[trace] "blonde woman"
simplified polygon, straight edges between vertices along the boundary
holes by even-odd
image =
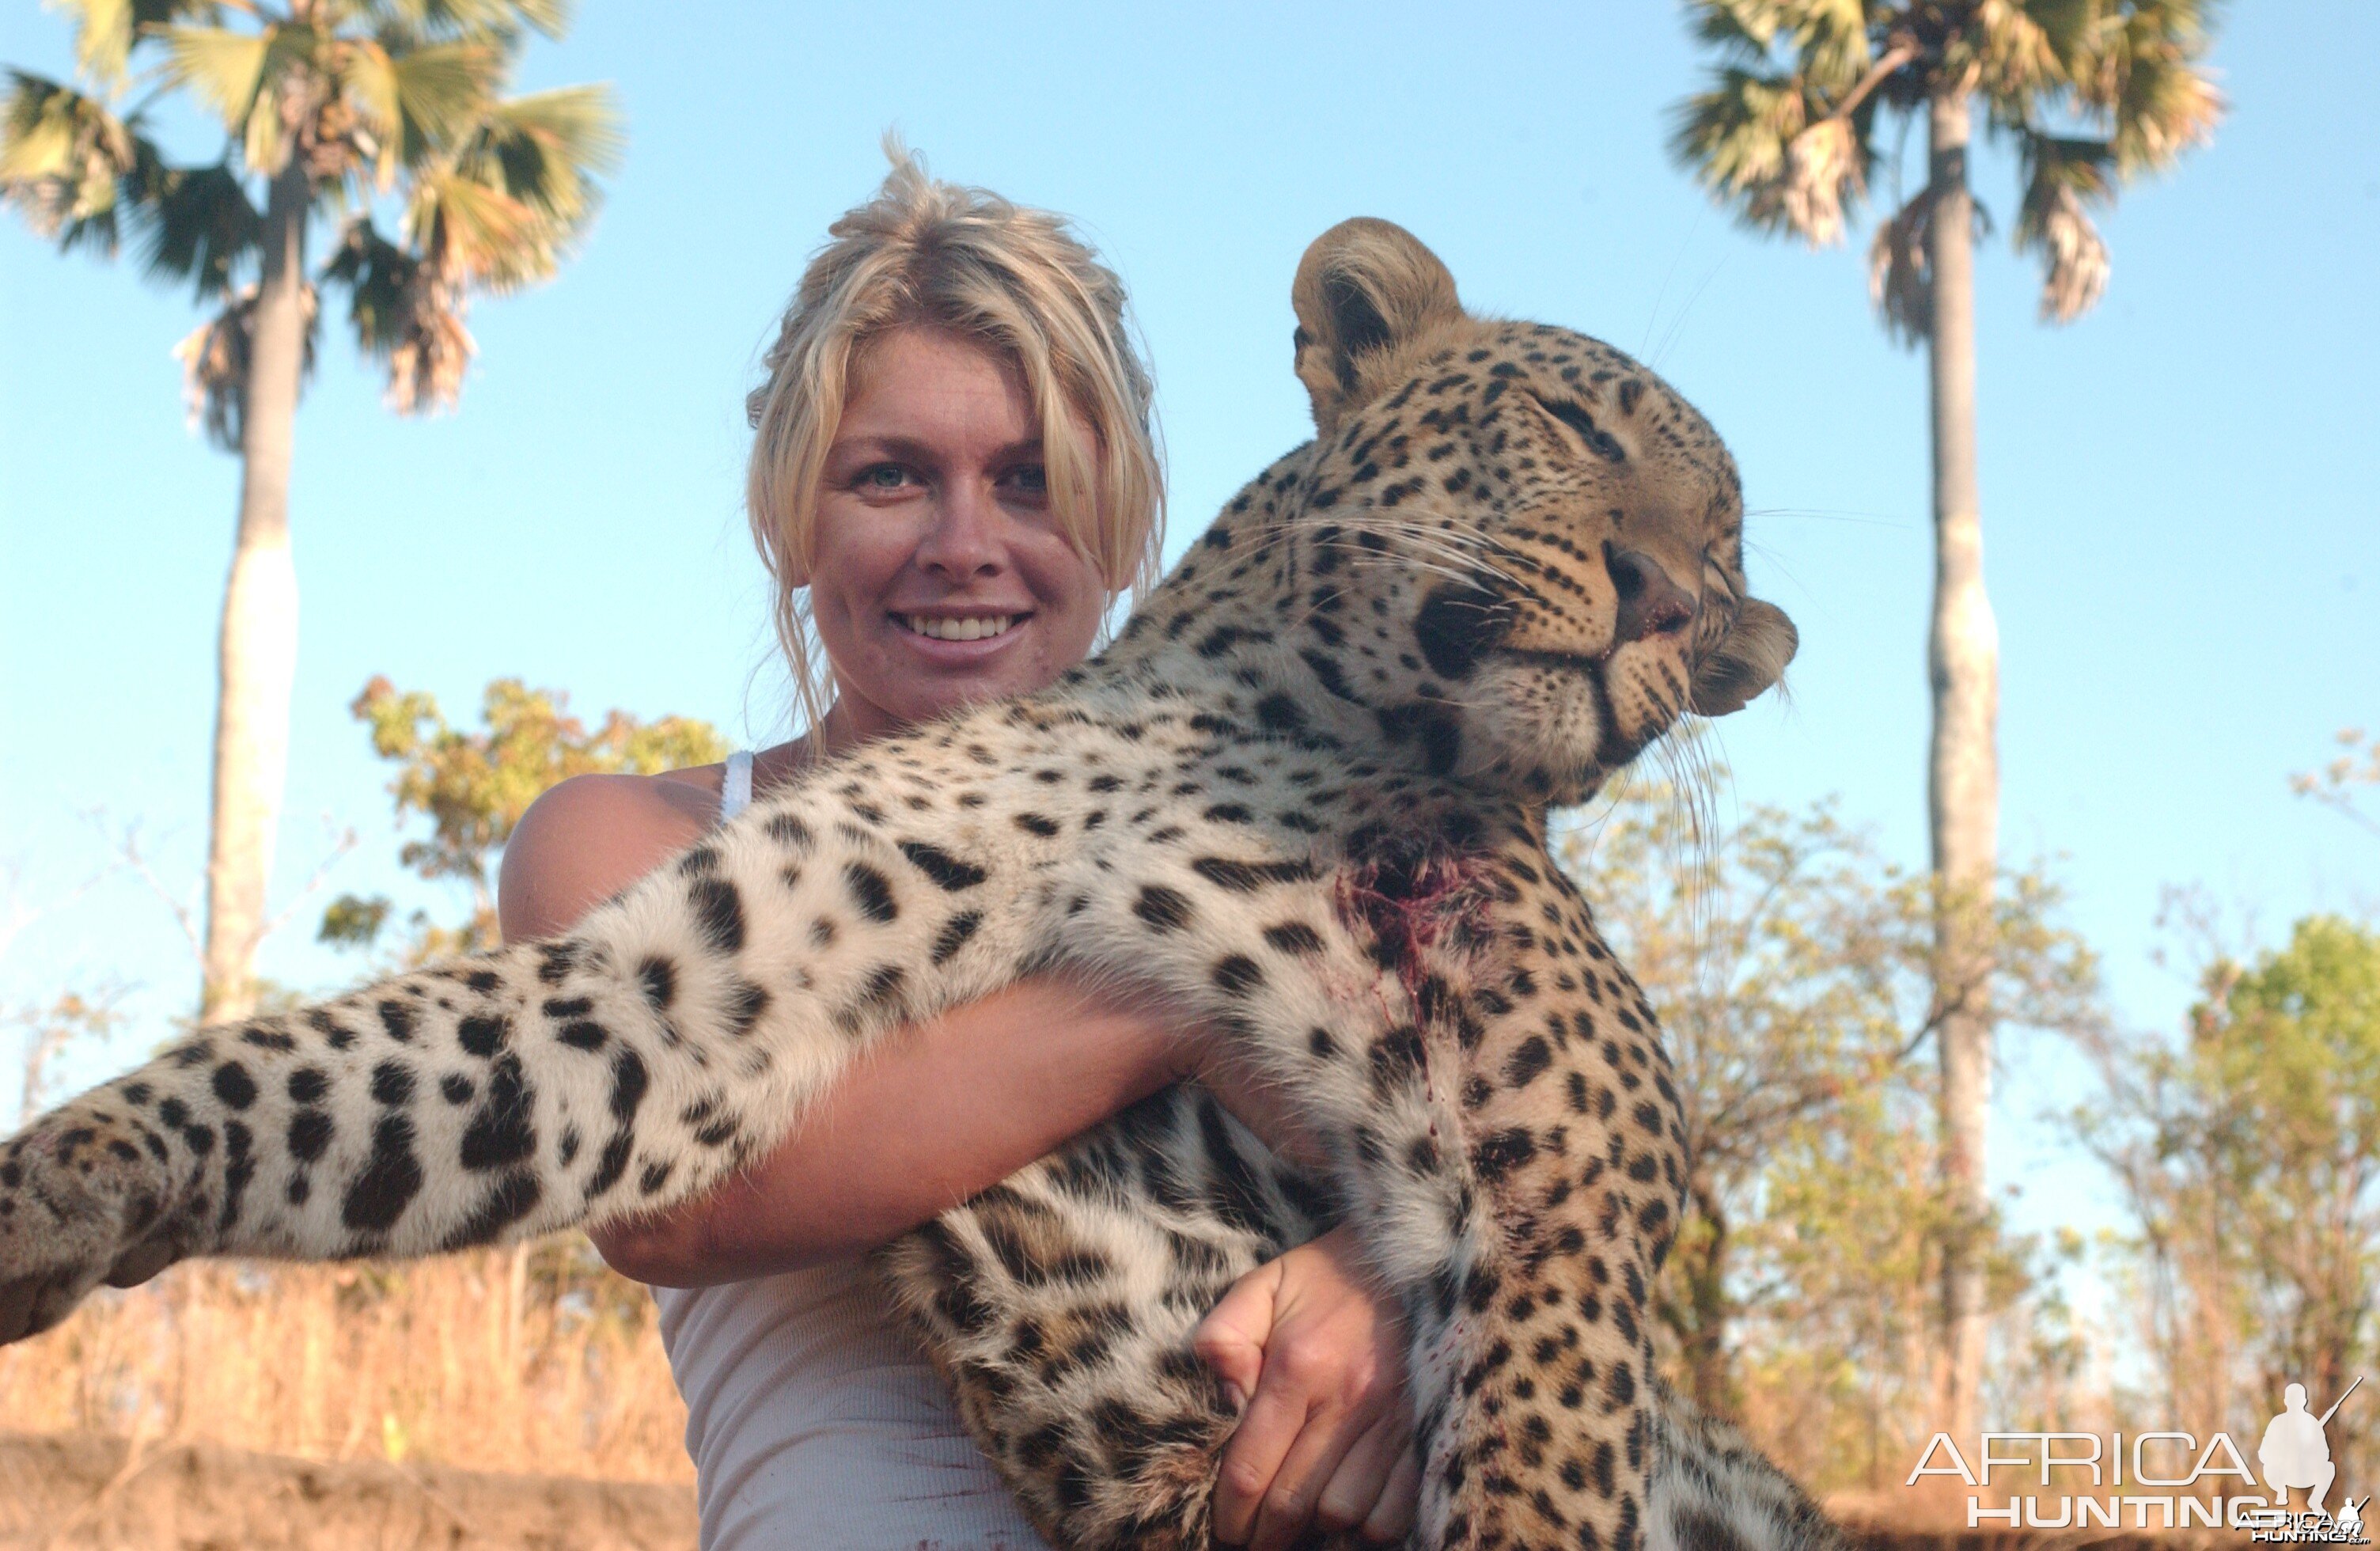
[[[1038,689],[1087,655],[1114,600],[1153,576],[1160,537],[1161,470],[1149,429],[1150,383],[1127,335],[1122,284],[1056,216],[934,180],[895,147],[892,171],[876,198],[840,219],[803,277],[749,406],[756,432],[747,493],[755,540],[775,581],[777,623],[812,732],[759,754],[657,777],[581,777],[558,786],[530,808],[506,849],[500,898],[507,937],[551,937],[766,790],[825,758],[972,702]],[[1050,976],[1028,981],[906,1032],[828,1094],[795,1136],[730,1185],[670,1217],[599,1234],[607,1259],[656,1289],[662,1335],[687,1407],[706,1548],[1003,1551],[1040,1545],[865,1267],[863,1254],[1172,1081],[1199,1078],[1275,1145],[1295,1145],[1257,1092],[1211,1063],[1203,1033],[1118,992]],[[1394,1540],[1410,1525],[1417,1484],[1396,1317],[1364,1284],[1351,1242],[1336,1233],[1289,1253],[1240,1282],[1199,1327],[1198,1350],[1245,1403],[1216,1493],[1218,1537],[1276,1551],[1316,1525]]]

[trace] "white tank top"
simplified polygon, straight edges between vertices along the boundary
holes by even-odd
[[[701,1547],[708,1551],[1048,1551],[990,1462],[961,1428],[952,1396],[906,1329],[892,1315],[882,1288],[864,1263],[853,1259],[764,1278],[695,1290],[654,1289],[662,1339],[689,1412],[686,1447],[697,1467]],[[752,756],[740,750],[729,759],[722,782],[722,818],[732,818],[751,800]]]

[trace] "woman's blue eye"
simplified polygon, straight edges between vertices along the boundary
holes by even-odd
[[[1008,479],[1021,489],[1033,493],[1045,493],[1047,486],[1045,468],[1038,464],[1020,467],[1011,471]]]
[[[897,465],[885,464],[871,467],[860,473],[860,483],[868,487],[881,490],[894,490],[906,483],[908,479],[907,470]]]

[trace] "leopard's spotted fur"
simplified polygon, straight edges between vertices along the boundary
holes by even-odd
[[[1293,292],[1318,437],[1256,478],[1106,653],[1051,689],[880,743],[773,795],[564,938],[404,975],[297,1012],[211,1030],[41,1120],[0,1150],[0,1339],[55,1324],[99,1279],[186,1254],[412,1255],[659,1209],[709,1186],[782,1135],[820,1087],[887,1030],[1057,963],[1145,983],[1229,1029],[1329,1145],[1325,1178],[1287,1169],[1196,1089],[1163,1094],[898,1244],[884,1260],[986,1448],[1060,1546],[1199,1547],[1228,1409],[1186,1347],[1187,1330],[1237,1274],[1343,1213],[1407,1311],[1426,1487],[1417,1546],[1816,1546],[1831,1533],[1784,1480],[1671,1405],[1651,1379],[1645,1303],[1682,1198],[1680,1108],[1651,1012],[1544,849],[1547,806],[1578,801],[1687,711],[1727,712],[1771,684],[1793,649],[1790,624],[1743,593],[1736,470],[1705,421],[1641,365],[1574,333],[1469,317],[1437,259],[1397,227],[1352,221],[1310,249]]]

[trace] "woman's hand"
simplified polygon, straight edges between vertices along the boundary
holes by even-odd
[[[1343,1227],[1291,1251],[1244,1277],[1205,1318],[1195,1335],[1195,1350],[1244,1401],[1240,1423],[1225,1450],[1212,1509],[1216,1539],[1256,1551],[1285,1551],[1309,1525],[1333,1531],[1359,1528],[1366,1540],[1392,1543],[1409,1531],[1415,1518],[1419,1480],[1404,1363],[1405,1334],[1395,1308],[1377,1296],[1362,1267],[1352,1232]]]

